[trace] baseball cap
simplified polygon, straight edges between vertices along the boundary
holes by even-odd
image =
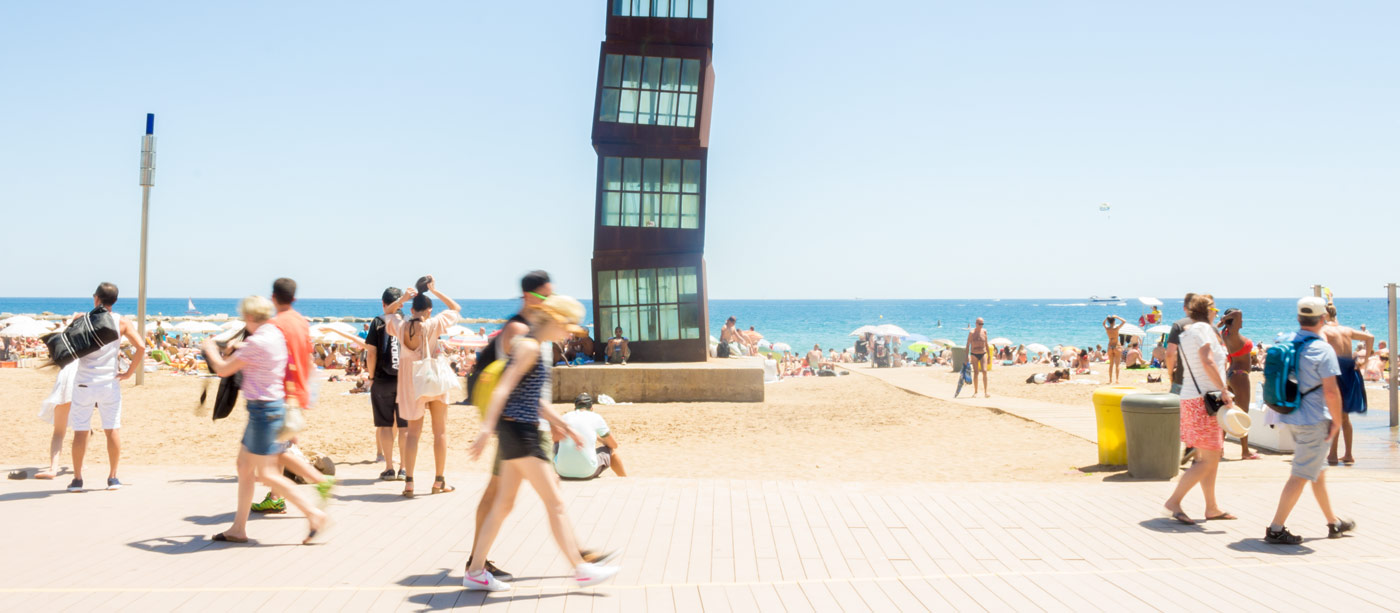
[[[1326,316],[1326,302],[1323,298],[1308,296],[1300,299],[1297,304],[1297,311],[1298,315],[1313,317],[1319,317]]]
[[[580,393],[575,397],[574,404],[575,408],[584,408],[591,407],[594,403],[593,398],[587,393]]]

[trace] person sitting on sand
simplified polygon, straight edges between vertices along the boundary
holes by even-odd
[[[1139,343],[1134,341],[1129,347],[1125,357],[1125,369],[1144,369],[1148,367],[1142,357],[1142,353],[1139,347]]]
[[[1090,364],[1087,350],[1082,350],[1075,363],[1075,374],[1090,374]]]
[[[604,418],[593,411],[594,401],[588,393],[580,393],[574,400],[574,410],[560,416],[583,441],[583,445],[579,446],[568,440],[555,443],[553,465],[560,478],[587,480],[601,476],[606,470],[611,469],[618,477],[626,477],[626,472],[621,459],[617,452],[618,444]]]

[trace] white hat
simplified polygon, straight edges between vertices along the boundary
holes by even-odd
[[[1239,438],[1247,435],[1252,424],[1252,419],[1248,413],[1235,406],[1231,405],[1230,406],[1221,408],[1217,413],[1217,419],[1222,429],[1230,435]]]
[[[1299,316],[1319,317],[1326,316],[1326,301],[1320,297],[1303,297],[1297,303],[1297,310]]]

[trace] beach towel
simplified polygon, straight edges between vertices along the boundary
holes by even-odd
[[[62,368],[59,372],[50,394],[43,401],[38,417],[51,425],[53,424],[53,412],[55,407],[61,404],[70,403],[72,396],[77,369],[77,362],[73,361]]]

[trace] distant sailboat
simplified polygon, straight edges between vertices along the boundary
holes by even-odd
[[[196,309],[196,307],[192,300],[193,299],[187,299],[187,310],[186,315],[202,315],[202,313]]]

